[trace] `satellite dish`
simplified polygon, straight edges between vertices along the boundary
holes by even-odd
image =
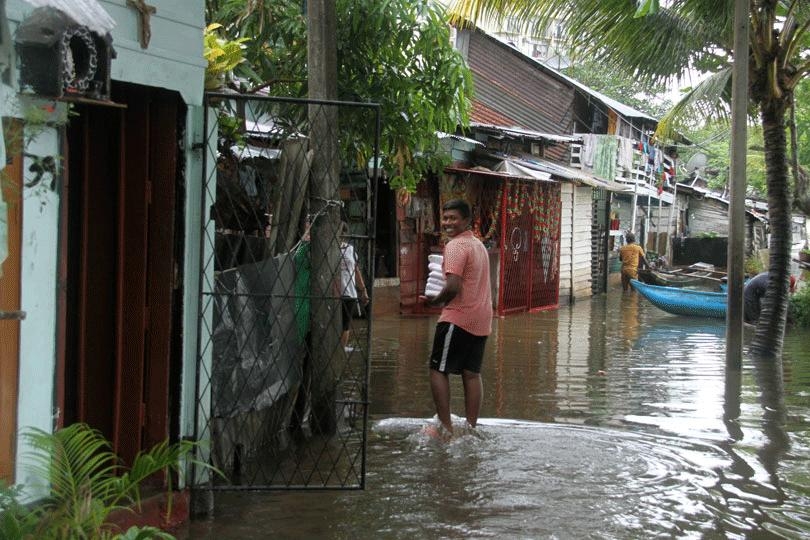
[[[685,167],[688,174],[705,167],[707,163],[707,156],[700,152],[693,154],[687,162]]]

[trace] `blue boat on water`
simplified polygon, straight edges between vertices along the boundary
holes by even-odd
[[[650,285],[637,280],[631,280],[632,287],[658,308],[670,313],[678,315],[725,318],[727,303],[727,292],[712,292],[662,286]]]

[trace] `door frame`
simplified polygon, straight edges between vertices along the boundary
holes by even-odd
[[[6,142],[10,142],[11,146],[0,179],[2,198],[6,205],[8,252],[7,258],[0,265],[0,329],[0,480],[12,485],[15,478],[15,464],[17,433],[17,403],[19,392],[19,370],[20,326],[25,314],[21,310],[21,269],[23,213],[22,186],[22,157],[19,142],[13,134],[21,134],[23,128],[20,120],[4,119],[4,124],[9,127],[5,132],[12,135]]]

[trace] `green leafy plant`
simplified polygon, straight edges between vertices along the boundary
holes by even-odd
[[[42,156],[30,154],[27,150],[30,144],[47,129],[59,129],[64,127],[72,117],[77,115],[71,104],[62,104],[52,101],[26,97],[19,102],[11,105],[12,112],[9,117],[2,122],[3,138],[7,155],[18,157],[24,154],[33,161],[31,171],[35,174],[32,179],[27,180],[26,187],[44,188],[52,191],[56,188],[54,172],[61,166],[61,155],[48,155]],[[0,168],[0,186],[9,189],[17,189],[15,185],[7,175],[5,168]],[[11,117],[18,117],[19,121],[13,122]],[[47,177],[51,182],[41,182]]]
[[[204,56],[208,63],[206,70],[204,86],[206,90],[215,90],[223,87],[227,79],[238,65],[245,61],[244,50],[244,44],[249,38],[241,38],[230,40],[219,37],[217,30],[223,27],[220,23],[208,24],[204,31]]]
[[[223,138],[230,143],[234,143],[240,146],[245,146],[245,140],[242,122],[241,118],[234,116],[223,111],[219,111],[218,114],[219,130]]]
[[[440,171],[451,160],[439,143],[436,132],[453,132],[469,123],[473,92],[472,75],[461,54],[453,47],[444,9],[439,4],[422,0],[336,0],[337,96],[339,100],[376,103],[380,104],[381,130],[379,151],[391,188],[413,193],[419,181],[431,171]],[[234,68],[240,90],[248,94],[261,89],[274,96],[307,96],[307,22],[300,1],[248,2],[241,0],[206,0],[208,21],[222,24],[220,32],[232,39],[252,38],[245,46],[246,61]],[[376,151],[371,119],[362,115],[351,118],[341,117],[339,138],[347,168],[364,171]]]
[[[0,492],[0,538],[17,539],[144,539],[148,538],[171,539],[171,535],[153,527],[134,527],[122,533],[106,522],[111,512],[140,505],[140,486],[146,479],[159,472],[165,473],[168,502],[167,515],[171,515],[171,472],[179,472],[182,462],[192,462],[215,471],[210,465],[194,460],[191,454],[196,445],[186,440],[172,445],[165,442],[155,445],[151,450],[139,453],[129,468],[122,466],[117,456],[111,451],[109,442],[96,430],[84,424],[77,423],[52,433],[32,428],[23,434],[33,449],[30,455],[32,473],[43,481],[48,495],[33,505],[22,504],[20,487],[3,488]]]
[[[761,259],[755,255],[749,257],[745,259],[744,264],[744,271],[747,275],[752,276],[761,273],[764,269],[764,265]]]
[[[789,306],[789,319],[793,321],[797,326],[810,327],[810,286],[804,286],[790,297]]]

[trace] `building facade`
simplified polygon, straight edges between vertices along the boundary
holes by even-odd
[[[161,440],[177,440],[193,432],[199,282],[202,155],[204,59],[201,52],[205,2],[197,0],[179,3],[166,0],[132,3],[122,0],[9,0],[1,5],[4,26],[2,99],[6,164],[3,180],[5,234],[0,283],[3,310],[0,391],[0,480],[28,484],[24,457],[29,449],[18,433],[32,427],[50,431],[74,422],[85,422],[102,432],[125,461]]]

